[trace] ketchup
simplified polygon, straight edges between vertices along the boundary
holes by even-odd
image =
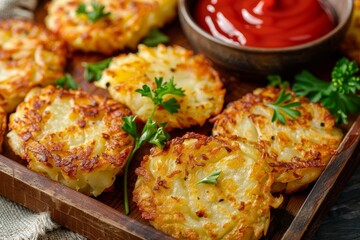
[[[195,19],[200,26],[202,28],[217,38],[229,43],[240,45],[256,47],[271,48],[287,47],[302,44],[318,38],[324,35],[333,29],[336,24],[329,11],[322,6],[318,0],[199,0],[195,10]]]

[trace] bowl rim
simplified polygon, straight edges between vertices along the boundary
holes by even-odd
[[[345,3],[350,3],[347,10],[347,14],[344,21],[338,23],[335,28],[326,34],[320,37],[309,42],[293,46],[285,47],[272,48],[254,47],[238,45],[233,44],[222,41],[204,30],[198,25],[192,16],[188,8],[188,1],[195,1],[193,0],[179,0],[178,6],[179,14],[183,17],[185,22],[190,25],[191,28],[204,37],[209,40],[223,46],[241,51],[251,52],[266,53],[280,53],[297,51],[315,47],[328,40],[343,28],[351,18],[353,12],[354,6],[354,0],[346,0]],[[320,0],[322,5],[324,1],[328,2],[328,0]],[[334,11],[333,9],[329,11]]]

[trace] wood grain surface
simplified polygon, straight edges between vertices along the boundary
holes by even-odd
[[[131,212],[127,217],[124,213],[122,183],[121,176],[116,180],[114,191],[105,193],[97,198],[89,197],[63,186],[27,169],[24,162],[14,155],[5,142],[5,151],[0,157],[0,194],[22,205],[35,211],[49,211],[53,220],[62,225],[91,239],[172,239],[172,238],[156,230],[141,218],[141,214],[133,201],[130,202]],[[358,162],[360,154],[360,116],[352,116],[351,123],[346,126],[341,126],[347,134],[342,142],[338,153],[333,158],[317,182],[306,190],[286,197],[280,208],[272,211],[272,217],[269,231],[265,239],[309,239],[317,228],[323,216],[331,206],[336,197],[340,193]],[[220,74],[227,92],[225,100],[226,104],[257,88],[267,84],[265,76],[239,72],[235,73],[220,69],[215,66]],[[69,59],[67,70],[76,80],[81,88],[93,94],[107,95],[106,91],[95,87],[84,80],[82,62],[95,62],[108,57],[95,54],[74,53]],[[179,22],[176,20],[162,29],[170,36],[171,44],[177,44],[187,48],[191,48],[180,27]],[[326,80],[330,78],[330,69],[339,55],[334,56],[319,63],[310,63],[309,70]],[[139,164],[143,155],[148,153],[150,146],[146,145],[137,153],[131,166],[129,184],[130,196],[136,180],[134,170]],[[205,126],[171,132],[171,136],[181,136],[187,131],[192,131],[210,135],[212,126],[207,122]],[[46,14],[45,7],[46,2],[41,2],[36,15],[36,22],[43,25],[43,19]],[[294,74],[298,72],[300,68],[291,70],[282,74],[286,79],[291,80]]]

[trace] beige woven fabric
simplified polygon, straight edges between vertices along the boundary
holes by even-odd
[[[33,11],[35,10],[37,4],[37,0],[0,0],[0,19],[11,18],[33,19],[34,15]]]
[[[50,214],[46,212],[39,213],[35,213],[17,204],[2,196],[0,196],[0,240],[70,240],[84,240],[85,238],[79,235],[61,227],[53,222],[50,217]]]

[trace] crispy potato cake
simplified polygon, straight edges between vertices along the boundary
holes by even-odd
[[[249,93],[239,100],[230,103],[222,113],[211,120],[214,121],[213,134],[235,135],[246,138],[250,141],[259,141],[267,150],[270,158],[268,158],[270,166],[272,166],[275,178],[274,191],[284,190],[288,193],[294,192],[304,188],[310,183],[316,180],[336,150],[343,136],[342,131],[334,126],[335,122],[334,118],[327,109],[323,107],[320,103],[311,103],[308,99],[300,97],[296,97],[292,91],[291,103],[294,101],[301,102],[301,106],[297,110],[301,111],[301,116],[294,119],[286,118],[286,125],[271,121],[273,114],[273,109],[265,105],[265,103],[272,103],[276,101],[281,90],[273,87],[267,87],[260,89],[256,89],[253,93]]]
[[[360,64],[360,0],[354,0],[354,5],[353,14],[350,26],[340,47],[341,51],[350,58],[356,61]]]
[[[122,117],[130,115],[130,110],[118,102],[98,96],[88,94],[82,91],[68,91],[50,86],[42,89],[36,88],[30,91],[25,100],[10,117],[9,124],[10,131],[7,136],[12,150],[22,158],[28,161],[28,168],[43,174],[71,188],[89,195],[97,196],[112,185],[117,174],[121,173],[123,167],[133,146],[133,138],[121,129],[123,124]]]
[[[223,106],[225,90],[217,72],[212,68],[210,63],[201,55],[193,55],[192,51],[186,49],[179,46],[167,47],[163,45],[159,45],[155,48],[146,47],[145,45],[139,45],[139,51],[135,54],[121,55],[113,59],[108,69],[104,71],[101,80],[95,83],[98,87],[107,88],[113,98],[128,106],[135,115],[140,119],[145,122],[153,109],[153,104],[151,99],[142,96],[134,90],[141,89],[143,85],[147,85],[152,89],[156,88],[155,77],[163,77],[165,82],[173,77],[176,87],[181,88],[186,92],[184,97],[176,97],[181,106],[178,113],[170,114],[166,109],[158,108],[153,118],[158,122],[168,122],[167,129],[182,128],[204,124],[208,118],[219,113]],[[175,96],[167,95],[168,99]]]
[[[176,238],[185,239],[258,239],[267,231],[270,220],[270,208],[280,206],[283,197],[274,198],[270,192],[273,178],[270,172],[271,168],[267,164],[260,146],[235,136],[231,137],[213,136],[209,137],[193,133],[188,133],[182,137],[175,138],[166,144],[163,149],[153,148],[150,155],[144,157],[140,167],[135,170],[138,177],[133,194],[134,200],[142,213],[143,218],[149,220],[154,227]],[[221,171],[215,184],[198,183],[215,171]]]
[[[48,7],[48,14],[45,21],[47,28],[59,34],[73,49],[88,52],[97,52],[109,55],[118,50],[121,50],[127,47],[131,48],[135,48],[142,38],[146,36],[151,29],[161,27],[173,19],[176,15],[177,0],[124,0],[120,1],[106,0],[97,0],[96,3],[104,6],[103,14],[111,13],[108,16],[100,18],[94,22],[90,22],[86,14],[77,14],[77,10],[80,4],[86,4],[86,11],[91,12],[94,10],[92,4],[94,0],[52,0]]]
[[[7,119],[6,118],[7,116],[5,111],[0,107],[0,154],[2,151],[3,138],[6,130],[7,123]]]
[[[57,78],[62,76],[66,61],[66,47],[64,42],[60,40],[53,34],[44,28],[37,25],[31,22],[22,20],[5,20],[0,22],[0,69],[1,73],[0,78],[0,107],[4,108],[7,113],[12,112],[16,107],[24,98],[28,91],[35,86],[43,86],[54,83]]]

